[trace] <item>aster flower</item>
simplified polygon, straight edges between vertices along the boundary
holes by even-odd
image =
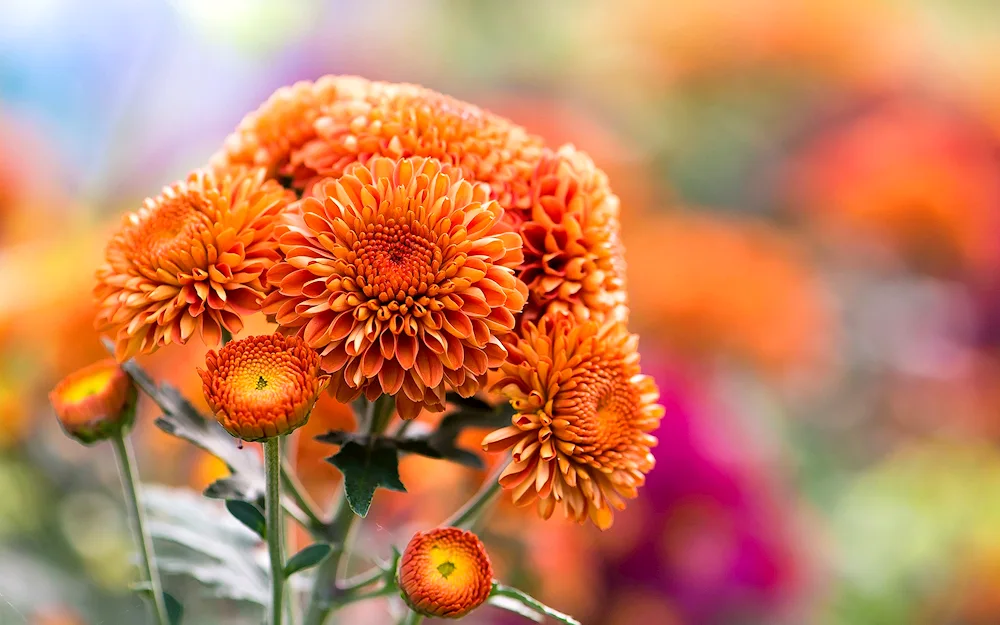
[[[484,385],[487,372],[500,366],[508,354],[498,338],[511,332],[526,299],[526,289],[513,273],[522,259],[519,236],[510,232],[495,232],[504,210],[488,197],[488,187],[470,183],[435,160],[420,158],[394,160],[376,157],[366,165],[357,165],[339,179],[328,179],[298,204],[279,240],[284,259],[268,272],[268,281],[275,289],[264,302],[264,311],[284,333],[302,336],[308,345],[322,353],[324,370],[335,373],[330,384],[338,399],[344,403],[364,394],[372,401],[382,394],[394,395],[400,417],[414,418],[421,409],[444,410],[445,390],[449,387],[467,397]]]
[[[624,251],[619,236],[619,200],[611,191],[606,176],[587,155],[570,146],[565,146],[556,152],[547,152],[535,168],[530,183],[529,209],[509,211],[505,219],[522,235],[525,260],[519,270],[519,275],[529,288],[530,298],[525,313],[526,318],[535,319],[549,311],[570,313],[582,320],[626,319],[628,310],[625,283]]]
[[[206,356],[206,370],[197,370],[202,379],[206,401],[224,428],[235,437],[250,442],[287,434],[305,423],[318,397],[329,381],[320,371],[320,357],[299,338],[276,334],[251,337],[228,343],[217,353],[211,349]]]
[[[106,250],[106,262],[98,269],[95,293],[99,308],[96,324],[99,330],[112,332],[116,343],[116,356],[121,362],[139,353],[149,353],[168,343],[184,344],[197,330],[208,345],[219,343],[223,328],[234,334],[242,330],[241,316],[256,312],[265,293],[264,273],[279,257],[272,235],[279,215],[293,196],[273,181],[266,181],[263,169],[230,173],[219,177],[203,171],[193,172],[187,179],[165,188],[159,196],[147,199],[140,211],[126,215],[120,230],[110,241]]]
[[[456,528],[448,527],[415,534],[406,547],[401,557],[398,571],[399,585],[404,599],[413,610],[426,616],[442,618],[460,618],[485,602],[490,595],[493,575],[490,559],[482,543],[474,533]]]
[[[665,409],[656,403],[659,395],[653,379],[640,374],[636,335],[629,334],[621,322],[579,322],[567,315],[545,316],[537,326],[528,321],[508,363],[501,368],[505,377],[494,386],[508,396],[515,411],[511,425],[487,435],[482,446],[491,453],[511,449],[512,461],[499,478],[501,486],[512,491],[514,503],[526,506],[537,500],[539,515],[548,519],[558,503],[567,517],[583,523],[588,517],[601,529],[609,528],[613,520],[612,508],[624,509],[624,498],[634,498],[654,462],[650,449],[658,441],[649,433],[656,429]]]
[[[132,423],[137,392],[131,378],[120,368],[115,360],[109,358],[91,364],[61,380],[49,395],[49,399],[66,434],[84,444],[89,444],[106,439]]]

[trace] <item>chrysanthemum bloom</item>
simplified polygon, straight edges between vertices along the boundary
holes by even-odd
[[[315,81],[301,81],[289,86],[279,88],[255,111],[247,115],[240,123],[235,132],[226,139],[222,150],[212,156],[211,163],[216,172],[240,166],[265,167],[270,177],[296,178],[289,165],[290,154],[317,136],[313,123],[335,102],[351,102],[361,100],[369,90],[369,81],[359,77],[327,75]],[[305,172],[306,177],[312,176],[312,172]]]
[[[484,546],[477,536],[471,532],[451,527],[416,533],[406,547],[401,557],[398,571],[399,585],[404,599],[413,610],[426,616],[442,618],[460,618],[485,602],[492,591],[493,573],[491,563]]]
[[[512,206],[515,199],[527,197],[527,181],[541,153],[541,140],[510,121],[474,106],[417,85],[367,81],[358,77],[324,76],[314,83],[304,82],[279,90],[256,111],[247,116],[212,161],[217,168],[240,164],[262,165],[300,192],[326,177],[340,177],[352,163],[367,162],[373,155],[397,158],[416,156],[430,157],[461,168],[465,179],[488,183],[504,209]]]
[[[525,319],[536,319],[549,311],[570,313],[582,320],[626,319],[628,310],[625,282],[624,251],[620,241],[619,200],[611,191],[606,176],[587,155],[570,146],[565,146],[556,152],[547,152],[538,165],[530,182],[530,209],[509,211],[504,218],[522,235],[525,260],[519,270],[519,275],[529,288],[530,298],[525,311]]]
[[[206,370],[197,370],[202,379],[205,398],[221,425],[233,436],[250,442],[287,434],[305,423],[319,395],[330,380],[320,370],[320,356],[299,338],[276,334],[250,337],[229,343],[217,352],[210,350],[206,356]]]
[[[443,411],[446,387],[470,397],[484,384],[487,371],[499,367],[508,354],[498,338],[511,332],[528,294],[513,272],[522,260],[520,236],[511,232],[496,232],[504,210],[489,198],[489,188],[463,180],[455,169],[446,170],[438,160],[419,158],[405,159],[376,158],[318,186],[315,193],[298,203],[279,239],[285,259],[268,271],[268,281],[275,289],[264,302],[264,311],[287,334],[297,334],[322,355],[324,370],[335,373],[330,384],[338,399],[346,403],[364,393],[371,401],[383,394],[394,395],[399,416],[413,419],[422,408]]]
[[[242,330],[241,316],[256,312],[265,293],[264,273],[279,257],[273,234],[278,217],[293,195],[276,183],[265,179],[264,170],[228,173],[220,178],[198,170],[182,181],[165,188],[159,196],[147,199],[139,211],[125,216],[121,230],[108,242],[105,264],[98,269],[95,291],[99,307],[96,324],[99,330],[114,332],[117,358],[122,361],[139,353],[149,353],[168,343],[184,344],[198,330],[208,346],[218,344],[224,328],[234,334]]]
[[[82,443],[89,444],[106,439],[130,425],[133,420],[137,391],[130,377],[120,368],[115,360],[108,358],[89,365],[64,378],[49,394],[49,399],[63,429],[68,435]]]
[[[569,315],[548,315],[537,325],[527,322],[509,361],[501,369],[506,376],[495,385],[509,398],[516,413],[512,418],[512,425],[493,432],[484,439],[483,448],[490,452],[511,449],[512,461],[499,478],[501,486],[512,491],[515,504],[528,505],[537,499],[539,514],[548,519],[558,503],[568,517],[582,523],[588,517],[601,529],[609,528],[613,520],[612,508],[624,509],[624,498],[634,498],[654,462],[650,449],[658,441],[649,433],[656,429],[665,410],[658,403],[658,389],[651,378],[640,374],[636,335],[629,334],[621,322],[579,322]]]

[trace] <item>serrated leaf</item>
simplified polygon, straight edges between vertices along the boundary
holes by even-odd
[[[519,589],[509,587],[494,581],[492,590],[488,601],[492,605],[520,614],[538,622],[543,622],[544,618],[539,621],[532,613],[549,617],[567,625],[582,625],[579,621],[572,617],[547,606]]]
[[[261,538],[225,511],[221,502],[204,498],[194,491],[156,486],[146,486],[143,500],[149,517],[148,528],[153,538],[159,569],[164,575],[182,575],[199,581],[210,595],[215,597],[248,601],[262,606],[266,604],[270,595],[269,572],[255,557]]]
[[[402,492],[407,491],[400,480],[398,472],[398,456],[395,448],[382,439],[378,439],[365,446],[349,440],[343,444],[337,454],[326,460],[340,470],[344,477],[344,485],[348,502],[355,514],[362,517],[367,515],[376,488],[381,487]]]
[[[236,499],[232,500],[227,500],[225,505],[228,511],[240,522],[263,539],[266,539],[266,520],[262,512],[254,505],[248,502],[241,500]]]
[[[164,413],[154,422],[157,427],[167,433],[190,442],[210,453],[225,462],[232,474],[210,486],[205,492],[206,496],[223,499],[240,499],[253,502],[262,502],[265,488],[263,464],[259,456],[249,449],[241,449],[239,442],[221,427],[215,419],[207,419],[174,387],[166,383],[158,383],[134,360],[129,360],[121,365],[143,392],[151,398]],[[114,344],[105,338],[101,341],[109,352],[114,353]]]
[[[310,568],[318,564],[328,556],[332,550],[329,544],[323,543],[316,543],[303,549],[291,557],[287,562],[284,569],[284,573],[286,578],[302,570]]]

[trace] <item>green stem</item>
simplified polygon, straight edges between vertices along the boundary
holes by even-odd
[[[280,436],[264,440],[264,452],[266,483],[265,506],[267,517],[267,538],[271,569],[272,595],[270,625],[280,625],[282,617],[282,604],[284,581],[284,569],[282,529],[283,518],[281,505],[280,454]]]
[[[282,457],[281,464],[281,472],[282,486],[288,493],[299,509],[307,518],[306,528],[315,534],[324,531],[325,525],[318,512],[315,504],[309,497],[304,487],[286,459]]]
[[[501,489],[499,482],[499,478],[507,464],[500,464],[486,480],[474,496],[460,509],[441,525],[467,529],[471,529],[475,525],[486,508],[495,498]]]
[[[141,558],[152,595],[155,619],[158,625],[169,625],[169,620],[157,567],[151,538],[146,528],[145,515],[140,498],[139,487],[134,468],[136,464],[134,450],[130,440],[124,432],[120,432],[111,438],[115,450],[125,497],[129,508],[129,512],[140,550]]]
[[[222,328],[221,337],[221,346],[223,347],[233,340],[233,337],[231,332],[225,328]]]
[[[516,600],[524,605],[541,614],[557,620],[567,625],[581,625],[579,621],[569,615],[565,614],[547,606],[526,593],[515,588],[506,586],[498,582],[494,581],[491,596],[503,596]]]
[[[318,567],[311,594],[304,625],[323,625],[344,591],[338,587],[337,580],[345,561],[353,528],[359,519],[354,513],[347,500],[346,489],[342,487],[339,492],[336,511],[333,518],[327,526],[326,535],[332,546],[332,552]],[[374,402],[368,402],[365,408],[366,413],[363,422],[368,425],[367,433],[371,435],[382,434],[391,420],[394,407],[393,397],[383,395]]]
[[[364,572],[356,575],[343,581],[342,586],[345,592],[356,590],[367,586],[379,580],[386,572],[381,568],[376,566]]]
[[[424,616],[414,611],[410,610],[403,618],[399,625],[418,625],[424,620]]]

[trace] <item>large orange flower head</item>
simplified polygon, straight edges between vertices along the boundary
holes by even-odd
[[[509,397],[515,412],[511,425],[491,433],[483,441],[484,450],[494,452],[511,449],[512,461],[499,478],[501,486],[512,491],[515,504],[527,505],[537,500],[540,515],[547,519],[559,503],[567,517],[583,523],[588,517],[601,529],[609,528],[613,520],[612,508],[624,509],[624,498],[634,498],[654,462],[650,449],[658,442],[650,433],[657,428],[665,409],[656,403],[660,394],[651,378],[640,374],[637,336],[629,334],[621,322],[580,322],[567,315],[545,316],[537,326],[528,322],[496,387]]]
[[[446,387],[471,396],[484,384],[488,370],[498,368],[508,356],[499,338],[511,332],[528,294],[513,272],[523,259],[518,234],[497,231],[504,210],[489,198],[488,186],[462,180],[460,172],[430,158],[394,159],[375,157],[367,165],[357,165],[340,179],[328,179],[297,204],[279,238],[284,260],[268,271],[268,281],[275,289],[264,302],[264,312],[278,323],[282,332],[299,335],[323,356],[323,369],[334,373],[330,386],[344,403],[364,393],[371,401],[383,394],[394,395],[400,417],[414,418],[422,408],[443,411]]]
[[[206,400],[221,424],[231,435],[246,441],[255,441],[287,434],[307,422],[310,413],[319,395],[330,380],[320,370],[320,356],[299,338],[276,334],[250,337],[227,344],[217,353],[211,349],[206,356],[206,370],[197,370],[203,381],[203,388]]]
[[[130,426],[134,418],[137,391],[130,377],[120,368],[115,360],[109,358],[89,365],[64,378],[49,394],[49,398],[63,429],[68,435],[82,443],[89,444],[105,439]]]
[[[415,611],[426,616],[442,618],[460,618],[485,602],[492,591],[493,572],[489,557],[482,543],[476,535],[471,532],[449,526],[415,534],[406,547],[401,557],[398,572],[400,589],[407,604]]]
[[[510,121],[474,106],[417,85],[371,82],[357,77],[325,76],[313,83],[303,82],[278,90],[261,108],[247,116],[212,161],[218,168],[238,164],[263,165],[300,192],[323,178],[341,176],[352,163],[366,162],[373,156],[386,156],[395,159],[413,156],[431,157],[460,168],[465,178],[490,184],[495,199],[508,209],[516,197],[526,196],[525,182],[541,153],[541,140]]]
[[[242,329],[242,316],[258,311],[265,292],[264,273],[279,257],[273,235],[277,219],[293,195],[275,182],[265,180],[265,171],[257,170],[228,173],[220,178],[200,170],[164,189],[158,197],[147,199],[140,211],[126,215],[120,230],[107,245],[105,263],[98,269],[95,293],[99,308],[96,324],[99,330],[113,332],[118,360],[122,361],[139,353],[149,353],[168,343],[184,344],[197,330],[208,345],[219,343],[223,329],[235,334]]]
[[[619,200],[610,189],[606,175],[596,167],[590,157],[569,145],[555,152],[547,152],[534,171],[530,183],[529,209],[508,211],[506,220],[522,234],[525,259],[518,273],[529,289],[530,297],[525,313],[526,318],[535,319],[549,311],[570,313],[582,320],[627,319],[624,252],[620,239]]]
[[[363,98],[369,90],[370,82],[360,77],[327,75],[314,81],[300,81],[292,85],[279,88],[260,107],[243,118],[234,133],[226,138],[223,148],[212,157],[211,164],[218,171],[224,171],[233,167],[245,166],[266,168],[269,176],[286,178],[292,175],[289,163],[292,154],[317,136],[314,127],[316,120],[334,104],[357,101]]]

